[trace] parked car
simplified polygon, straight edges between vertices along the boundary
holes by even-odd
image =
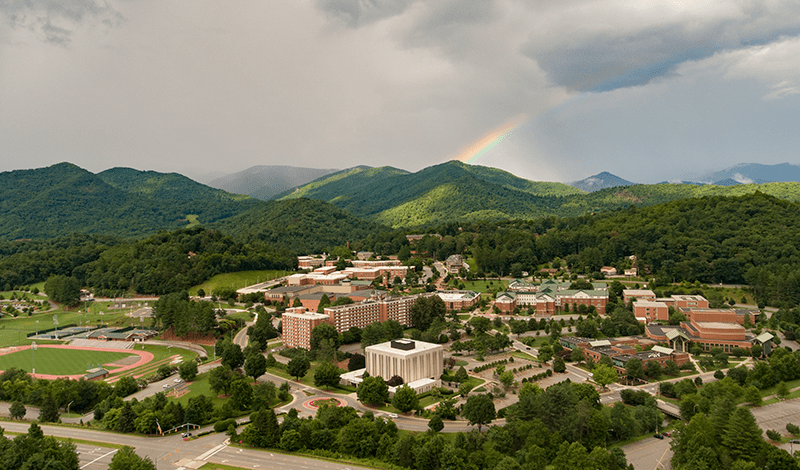
[[[656,434],[652,437],[659,439],[663,439],[664,437],[660,434]]]

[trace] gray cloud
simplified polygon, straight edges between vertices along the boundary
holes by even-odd
[[[75,24],[81,23],[88,18],[96,19],[108,25],[117,24],[123,17],[106,2],[99,3],[94,0],[0,0],[0,13],[5,15],[10,25],[15,28],[26,28],[40,33],[45,41],[64,45],[70,40]]]
[[[720,11],[704,12],[696,17],[680,14],[660,20],[656,18],[644,18],[641,26],[622,15],[616,18],[614,9],[604,12],[597,8],[596,24],[580,22],[581,18],[565,16],[572,21],[560,20],[571,25],[563,30],[561,36],[555,39],[544,37],[558,27],[558,21],[544,32],[533,32],[530,40],[522,49],[523,53],[537,61],[553,84],[574,90],[600,92],[645,84],[659,78],[672,75],[679,64],[708,58],[718,52],[771,43],[783,36],[797,36],[800,32],[800,4],[789,2],[768,5],[760,2],[734,1],[721,3]]]
[[[416,0],[317,0],[317,7],[322,11],[330,18],[340,22],[351,28],[357,28],[366,25],[401,14],[407,10]]]

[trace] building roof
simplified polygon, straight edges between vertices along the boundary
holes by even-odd
[[[284,317],[288,316],[290,317],[310,320],[314,320],[319,319],[324,320],[329,318],[329,315],[321,313],[310,312],[300,313],[296,313],[287,311],[283,313]]]
[[[396,344],[402,340],[395,340],[370,346],[369,345],[364,351],[375,351],[383,353],[390,353],[394,355],[409,355],[428,350],[438,349],[442,349],[442,345],[430,343],[414,340],[406,339],[401,341],[407,344],[409,343],[414,348],[404,349],[393,347],[393,343]]]
[[[633,297],[646,297],[644,296],[654,297],[655,293],[651,290],[643,289],[626,289],[622,291],[624,296]]]
[[[599,347],[604,347],[611,346],[611,342],[608,340],[597,340],[589,342],[590,346],[590,347],[594,348]]]
[[[774,338],[774,337],[775,336],[768,332],[765,332],[755,338],[755,340],[759,343],[764,343],[770,341]]]
[[[670,355],[674,353],[674,349],[660,346],[652,346],[654,347],[650,350],[665,354]]]

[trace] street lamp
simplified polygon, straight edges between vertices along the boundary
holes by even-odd
[[[35,342],[32,342],[31,346],[32,352],[32,375],[35,376],[35,351],[37,348],[37,346]]]

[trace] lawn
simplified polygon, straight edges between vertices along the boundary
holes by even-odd
[[[297,381],[282,368],[270,367],[266,372],[285,379],[291,384],[296,385]],[[305,385],[317,388],[314,384],[314,371],[316,366],[313,362],[306,375],[299,381]],[[326,388],[321,389],[333,393],[341,393],[348,394],[356,391],[355,387],[339,385],[330,389]]]
[[[507,290],[507,285],[504,281],[494,280],[475,280],[473,281],[462,281],[466,290],[471,290],[476,292],[485,293],[489,292],[490,290],[500,292]]]
[[[81,313],[74,311],[58,310],[45,313],[38,313],[31,316],[22,316],[15,318],[3,318],[0,322],[0,346],[28,345],[31,341],[25,335],[54,327],[52,316],[56,315],[60,326],[71,324],[87,324],[92,325],[107,324],[111,326],[140,326],[140,322],[123,315],[130,310],[114,311],[100,315],[99,312],[104,310],[103,306],[108,304],[96,303],[89,303],[89,313],[84,313],[82,305],[80,309]]]
[[[75,375],[85,373],[86,370],[130,356],[130,354],[122,352],[77,350],[65,349],[39,348],[34,353],[30,350],[0,356],[0,370],[7,370],[14,367],[30,372],[32,367],[32,363],[35,355],[37,373],[41,374],[62,375]]]
[[[197,286],[192,287],[189,291],[189,295],[196,295],[199,288],[202,288],[206,293],[206,295],[210,295],[213,290],[218,287],[232,287],[236,289],[277,278],[294,273],[291,271],[261,270],[259,271],[245,271],[230,273],[220,274]]]

